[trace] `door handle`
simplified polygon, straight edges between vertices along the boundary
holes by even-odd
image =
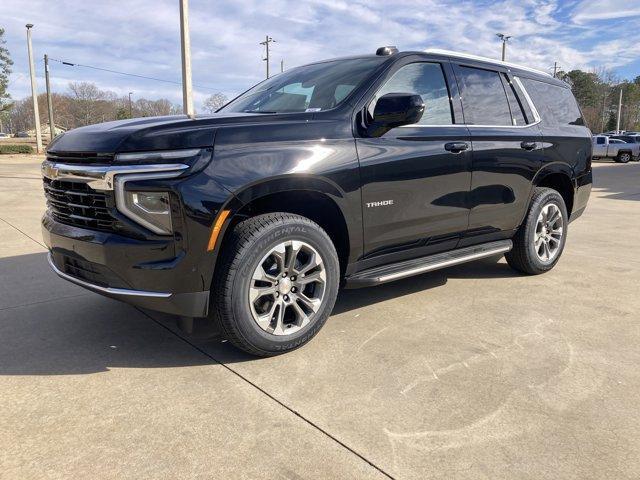
[[[532,142],[522,141],[520,145],[522,149],[527,150],[532,150],[536,148],[537,147],[537,143],[536,142]]]
[[[444,145],[445,150],[455,154],[460,153],[468,149],[469,147],[468,143],[464,142],[449,142]]]

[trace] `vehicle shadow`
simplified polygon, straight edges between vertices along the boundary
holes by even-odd
[[[331,316],[338,315],[382,302],[401,299],[402,297],[420,292],[427,294],[429,290],[446,285],[449,278],[461,278],[477,279],[488,278],[509,278],[522,276],[503,262],[499,262],[503,257],[499,255],[474,262],[428,273],[374,287],[355,289],[341,289]],[[175,317],[147,311],[145,313],[174,333],[195,346],[219,362],[226,364],[256,360],[256,358],[234,348],[225,340],[220,328],[212,335],[208,336],[210,325],[198,330],[198,326],[192,334],[185,333],[178,327]]]
[[[80,375],[102,372],[120,368],[168,368],[256,361],[256,357],[250,356],[232,347],[216,329],[200,329],[191,334],[184,333],[176,324],[177,317],[153,312],[139,310],[126,304],[97,295],[63,281],[50,271],[44,253],[0,258],[0,375]],[[430,289],[446,285],[448,278],[505,278],[519,275],[502,262],[497,262],[499,257],[451,268],[371,288],[341,291],[333,313],[340,314],[369,305],[420,292],[427,294]]]

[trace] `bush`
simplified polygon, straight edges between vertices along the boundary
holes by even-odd
[[[33,153],[33,148],[29,145],[0,145],[0,154],[29,154]]]

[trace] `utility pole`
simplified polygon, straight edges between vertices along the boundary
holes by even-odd
[[[183,106],[183,113],[191,118],[195,118],[193,102],[192,81],[190,42],[188,15],[188,0],[180,0],[181,41],[182,65]]]
[[[47,97],[48,113],[49,118],[50,136],[50,140],[53,141],[55,134],[55,127],[53,111],[52,98],[50,86],[50,78],[49,69],[48,56],[46,53],[44,56],[45,76]]]
[[[39,111],[37,97],[37,91],[35,73],[35,67],[33,57],[31,34],[31,28],[35,25],[31,24],[26,24],[27,32],[28,54],[29,59],[30,73],[32,96],[33,101],[34,119],[36,135],[37,149],[37,153],[42,153],[43,150],[39,116]]]
[[[284,71],[284,59],[281,59],[280,66],[280,72],[283,73]]]
[[[270,49],[269,44],[272,43],[276,43],[276,41],[268,35],[267,34],[264,42],[260,42],[260,45],[264,45],[266,50],[266,57],[262,59],[264,60],[262,61],[266,61],[266,78],[268,79],[270,76],[269,66],[270,60]]]
[[[505,62],[506,54],[506,47],[507,41],[513,36],[508,36],[502,33],[498,33],[496,34],[502,41],[502,51],[501,60]]]
[[[128,98],[129,114],[129,118],[133,118],[132,115],[132,103],[131,94],[132,96],[133,92],[128,92]]]
[[[616,130],[617,133],[620,133],[621,110],[622,106],[622,86],[620,89],[618,107]]]
[[[604,132],[605,126],[605,122],[606,104],[606,100],[608,95],[606,91],[605,91],[603,95],[603,100],[602,117],[601,132]]]
[[[553,77],[556,78],[557,78],[557,74],[558,68],[557,62],[558,61],[554,62],[553,73]]]

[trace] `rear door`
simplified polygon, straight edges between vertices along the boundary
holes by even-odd
[[[516,83],[506,70],[455,62],[454,67],[462,100],[465,122],[469,129],[473,147],[472,174],[469,202],[470,213],[468,230],[460,246],[479,242],[479,235],[483,241],[505,237],[520,224],[528,204],[533,178],[544,162],[542,139],[535,110],[530,107]]]
[[[421,95],[426,106],[424,115],[418,124],[393,129],[378,138],[356,137],[361,174],[365,249],[365,258],[371,259],[371,263],[386,263],[454,248],[467,228],[468,212],[466,201],[470,183],[471,147],[468,130],[463,124],[457,92],[450,89],[457,88],[448,62],[428,61],[412,61],[405,59],[397,64],[374,94],[367,101],[363,111],[371,113],[378,98],[387,93],[411,93]],[[448,77],[453,80],[453,85],[447,82]]]

